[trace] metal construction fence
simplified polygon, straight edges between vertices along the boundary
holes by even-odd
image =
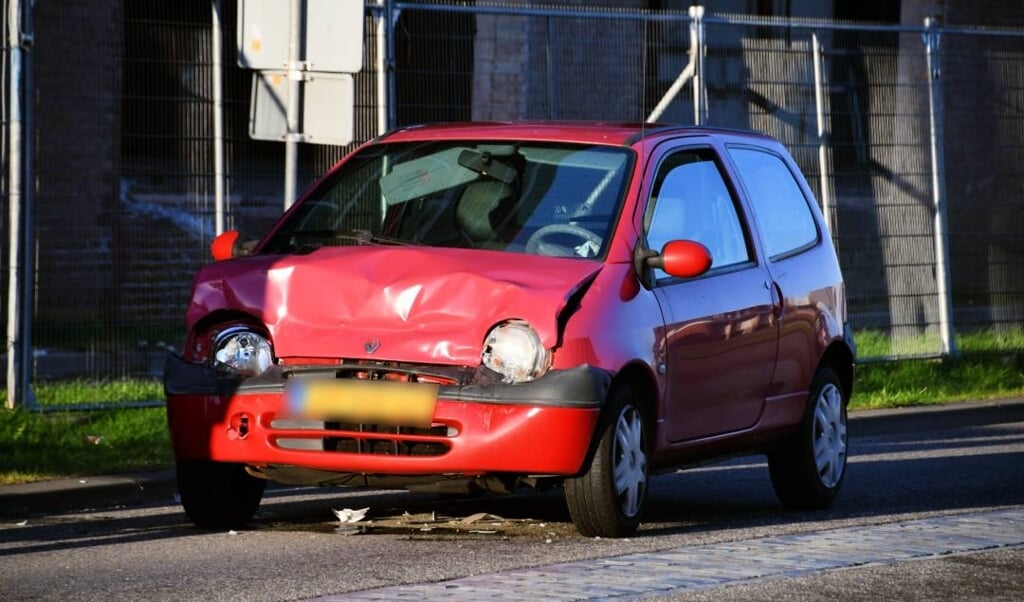
[[[393,127],[432,121],[552,119],[665,122],[754,129],[776,136],[792,151],[822,203],[848,282],[849,308],[854,328],[884,341],[866,360],[950,354],[953,334],[971,329],[1019,330],[1024,322],[1024,194],[1024,31],[944,27],[922,15],[919,24],[889,25],[712,14],[699,8],[681,12],[505,4],[380,1],[365,4],[363,70],[355,74],[354,143],[348,146],[300,145],[298,176],[300,190],[353,146]],[[208,259],[209,243],[222,226],[257,235],[282,211],[284,144],[248,137],[252,74],[236,63],[238,0],[84,0],[68,3],[7,1],[4,22],[3,186],[8,209],[2,217],[5,315],[7,372],[26,374],[26,380],[158,378],[165,353],[180,346],[192,273]]]

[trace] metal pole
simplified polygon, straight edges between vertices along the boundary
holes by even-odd
[[[817,33],[812,33],[812,48],[815,88],[815,96],[817,127],[821,202],[826,225],[831,235],[835,233],[832,202],[829,184],[829,172],[827,158],[827,141],[825,125],[824,108],[823,53]]]
[[[675,98],[686,82],[693,78],[694,68],[694,62],[692,56],[690,60],[656,106],[649,115],[646,120],[647,123],[653,123],[658,121],[664,112]]]
[[[287,126],[286,143],[284,198],[284,209],[288,210],[295,201],[297,176],[299,132],[299,114],[301,85],[304,74],[304,69],[301,59],[301,47],[303,28],[303,0],[290,0],[290,31],[289,35],[287,72],[288,80],[288,95],[286,111],[286,120]]]
[[[24,182],[22,220],[23,225],[22,290],[21,338],[22,354],[22,406],[29,409],[39,409],[31,384],[34,368],[34,357],[32,335],[35,304],[35,264],[37,243],[35,239],[35,198],[36,186],[35,163],[35,104],[34,63],[31,51],[34,43],[34,28],[33,11],[35,0],[30,0],[23,5],[22,44],[24,51],[22,62],[23,100],[23,131],[25,135],[23,141],[24,156],[23,165]]]
[[[956,353],[955,341],[952,320],[953,308],[951,294],[951,281],[949,269],[949,249],[948,226],[943,145],[942,114],[942,95],[939,80],[940,74],[939,55],[940,32],[935,18],[929,17],[924,20],[925,30],[923,36],[926,49],[927,66],[929,85],[929,109],[933,204],[934,208],[934,235],[937,290],[939,309],[940,332],[943,355],[951,355]]]
[[[29,52],[32,41],[31,8],[24,5],[21,0],[9,0],[7,19],[8,28],[9,68],[8,92],[9,96],[8,151],[9,247],[7,329],[7,395],[6,408],[11,409],[18,407],[33,408],[37,405],[30,386],[32,350],[31,339],[33,296],[32,284],[33,264],[30,251],[34,247],[31,234],[32,218],[32,148],[30,136],[24,136],[23,129],[32,132],[31,95],[31,64]]]
[[[375,39],[377,124],[378,135],[382,135],[389,130],[388,117],[387,88],[388,84],[386,54],[387,50],[387,21],[391,18],[386,9],[384,0],[378,0],[379,10],[376,14],[375,24],[376,28],[376,35]]]
[[[389,28],[387,24],[391,18],[385,0],[377,0],[379,9],[376,14],[375,65],[377,78],[376,82],[377,122],[378,135],[382,135],[389,130],[388,73],[387,53]],[[380,198],[380,208],[381,222],[387,213],[388,207],[386,198],[381,193]],[[384,156],[381,173],[385,174],[389,172],[388,157]]]
[[[222,54],[223,50],[222,25],[221,15],[222,11],[221,0],[212,0],[212,73],[213,119],[214,180],[215,194],[215,234],[220,235],[225,229],[224,120],[223,79]]]
[[[20,405],[23,383],[21,379],[23,358],[21,347],[21,303],[22,273],[21,269],[22,251],[21,239],[22,235],[22,150],[21,79],[20,0],[9,0],[7,8],[9,76],[8,87],[9,100],[8,135],[9,156],[8,161],[9,255],[8,277],[7,336],[6,344],[7,362],[6,382],[7,394],[6,408],[13,409]]]
[[[708,113],[706,102],[707,98],[705,90],[704,67],[705,33],[703,20],[704,16],[704,6],[691,6],[688,11],[692,20],[690,25],[694,68],[693,81],[694,123],[699,126],[705,124]]]
[[[388,127],[393,128],[397,126],[396,86],[395,77],[396,60],[395,27],[399,12],[394,8],[393,0],[384,0],[386,17],[387,45],[386,61],[387,67],[387,93]]]

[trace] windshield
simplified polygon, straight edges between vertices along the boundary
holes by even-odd
[[[374,145],[363,149],[298,207],[262,248],[263,253],[306,253],[326,245],[389,244],[472,248],[568,257],[593,258],[603,254],[619,211],[632,154],[626,148],[573,144],[449,141]]]

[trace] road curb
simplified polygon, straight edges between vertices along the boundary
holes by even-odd
[[[173,469],[152,472],[64,479],[35,483],[0,486],[0,517],[22,517],[31,515],[160,502],[172,502],[176,488]],[[961,403],[879,410],[863,410],[850,413],[850,432],[852,437],[869,437],[916,430],[924,431],[967,426],[979,426],[1024,421],[1024,397],[991,401]]]
[[[169,502],[173,500],[175,489],[174,470],[163,470],[153,472],[95,476],[4,486],[0,487],[0,516],[12,516],[21,517],[29,515],[143,504],[164,500]]]
[[[1002,423],[1024,422],[1024,398],[1011,398],[989,401],[969,402],[877,410],[861,410],[850,413],[850,429],[852,437],[863,437],[878,436],[915,430],[927,431],[968,426],[983,426]]]

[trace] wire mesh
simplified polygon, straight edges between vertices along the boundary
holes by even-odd
[[[954,300],[957,324],[962,327],[989,327],[1000,331],[1020,328],[1024,313],[1024,247],[1020,234],[1024,229],[1024,73],[1021,67],[1022,42],[1020,38],[968,35],[945,35],[941,44],[942,74],[946,140],[946,178],[949,206],[951,259],[955,277]]]
[[[37,348],[36,379],[158,377],[165,352],[180,346],[192,273],[205,262],[214,232],[213,113],[211,7],[210,0],[116,2],[81,0],[70,5],[36,2],[37,260],[34,341]],[[919,25],[903,28],[712,15],[705,19],[704,78],[709,125],[756,129],[777,137],[791,150],[815,191],[821,196],[812,36],[816,32],[823,48],[826,183],[833,199],[830,220],[848,285],[850,317],[857,330],[876,334],[883,342],[868,353],[883,358],[940,353],[926,55]],[[609,9],[534,4],[401,3],[387,19],[395,102],[391,126],[440,121],[545,119],[644,120],[693,57],[688,13],[639,10],[648,4],[637,0]],[[958,29],[943,36],[939,57],[953,288],[954,316],[957,328],[1020,329],[1024,323],[1024,246],[1017,235],[1024,223],[1021,188],[1024,153],[1024,34]],[[253,74],[235,63],[237,0],[223,0],[227,226],[258,237],[282,211],[284,144],[249,138],[249,98]],[[379,134],[379,113],[377,16],[384,13],[383,3],[367,3],[363,70],[355,75],[355,143],[346,147],[300,145],[299,188],[304,187],[355,145]],[[692,78],[668,107],[661,122],[694,122]],[[0,256],[7,266],[7,212],[0,219],[5,241]],[[6,191],[6,153],[2,179]]]
[[[36,237],[38,241],[37,300],[34,323],[35,381],[67,379],[159,378],[166,353],[181,347],[184,330],[183,317],[194,271],[209,260],[209,245],[214,235],[215,194],[213,136],[212,4],[208,1],[175,2],[141,1],[118,3],[90,0],[68,7],[39,2],[36,9],[37,120],[39,133]],[[257,238],[282,211],[284,144],[249,138],[249,98],[253,73],[239,68],[235,60],[237,2],[225,1],[222,14],[227,226]],[[365,68],[356,76],[355,133],[360,142],[377,134],[375,30],[368,15]],[[300,149],[299,186],[304,188],[357,143],[346,147],[303,145]],[[81,27],[82,22],[95,23],[99,29]]]

